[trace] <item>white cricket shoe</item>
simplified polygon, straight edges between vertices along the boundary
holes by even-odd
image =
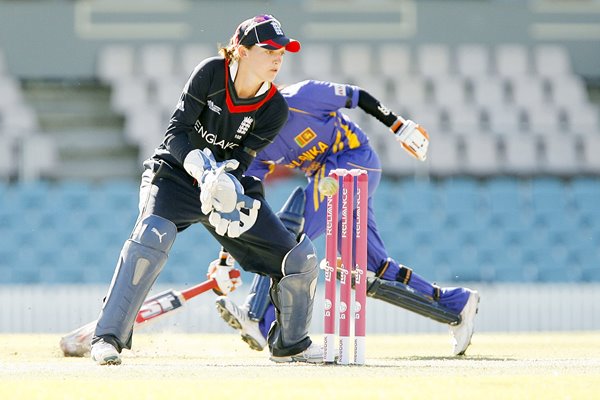
[[[246,307],[239,307],[230,299],[226,296],[219,296],[216,301],[216,307],[222,318],[228,325],[237,330],[239,330],[243,341],[247,343],[252,350],[261,351],[265,348],[267,341],[260,330],[258,321],[251,320],[248,315],[248,311]]]
[[[114,346],[108,343],[101,339],[101,340],[93,344],[91,348],[91,357],[97,364],[102,365],[117,365],[121,364],[121,360],[120,355]]]
[[[461,318],[461,323],[455,326],[450,326],[449,328],[452,336],[453,348],[453,355],[464,355],[466,350],[470,344],[474,329],[474,318],[478,311],[478,307],[480,299],[479,293],[476,291],[470,291],[469,297],[463,309],[460,314]]]
[[[323,346],[312,343],[307,349],[300,353],[292,356],[286,356],[280,357],[271,355],[270,360],[277,363],[284,363],[303,362],[307,363],[320,364],[324,362],[323,359],[324,353]]]

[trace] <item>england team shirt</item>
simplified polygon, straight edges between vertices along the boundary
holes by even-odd
[[[271,85],[264,86],[254,98],[239,98],[234,87],[235,66],[230,69],[228,64],[221,56],[204,60],[197,66],[187,83],[169,123],[163,143],[156,149],[154,157],[168,162],[172,165],[183,169],[183,160],[191,150],[209,148],[218,162],[228,159],[237,159],[241,165],[231,173],[239,178],[258,153],[272,142],[288,117],[288,108],[287,104],[277,89]]]

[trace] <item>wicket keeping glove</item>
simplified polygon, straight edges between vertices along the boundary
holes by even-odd
[[[260,201],[251,198],[243,194],[238,194],[238,201],[233,211],[229,212],[223,212],[215,210],[210,213],[209,218],[209,222],[215,229],[217,234],[224,236],[226,235],[232,238],[238,237],[252,227],[256,221],[258,216],[258,211],[261,205]]]
[[[185,170],[200,183],[204,173],[208,170],[215,169],[218,167],[213,154],[207,147],[203,150],[195,149],[188,154],[184,160],[183,165]],[[237,164],[233,169],[237,168]],[[231,160],[236,162],[235,160]]]
[[[396,137],[396,139],[408,153],[420,161],[424,161],[426,160],[429,143],[429,136],[426,130],[418,124],[411,120],[405,120],[402,118],[398,118],[398,120],[389,128]]]
[[[238,180],[226,172],[236,169],[239,165],[239,161],[232,159],[217,163],[210,149],[206,148],[202,151],[198,150],[191,151],[186,157],[183,165],[187,172],[196,179],[201,190],[200,197],[202,212],[207,215],[214,209],[228,212],[234,210],[237,200],[237,191],[244,192]]]

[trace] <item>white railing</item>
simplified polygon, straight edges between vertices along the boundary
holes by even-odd
[[[559,331],[583,331],[600,329],[600,284],[582,284],[546,285],[538,284],[516,285],[484,285],[476,284],[470,286],[479,290],[482,296],[475,329],[480,332]],[[0,301],[2,308],[0,315],[0,333],[64,333],[97,317],[107,287],[103,285],[85,286],[81,285],[63,286],[0,286]],[[219,333],[230,333],[234,332],[219,318],[214,305],[215,296],[210,292],[191,300],[182,310],[146,326],[143,331],[165,331]],[[424,332],[431,333],[444,332],[447,327],[430,320],[374,299],[370,298],[367,305],[367,331],[372,334],[384,334]],[[323,294],[319,287],[316,298],[311,331],[318,335],[322,333],[323,320],[322,303]],[[247,288],[241,292],[232,294],[235,300],[242,304]],[[156,287],[154,293],[168,287]]]

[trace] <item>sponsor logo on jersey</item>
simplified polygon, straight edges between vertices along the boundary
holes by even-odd
[[[294,138],[295,142],[299,147],[303,148],[314,139],[318,136],[317,135],[310,127],[308,128],[307,128]]]
[[[300,167],[303,163],[312,161],[316,159],[320,155],[326,152],[329,147],[326,143],[319,141],[316,145],[305,151],[298,156],[297,159],[286,165],[287,167],[292,168]]]
[[[220,115],[220,114],[222,110],[220,107],[215,104],[214,103],[212,100],[208,100],[207,104],[208,104],[209,109],[216,113]]]
[[[334,84],[334,91],[335,95],[340,96],[346,96],[346,88],[344,85],[338,84]]]
[[[236,139],[242,139],[243,135],[245,135],[251,126],[253,122],[253,118],[246,115],[238,128],[237,133],[235,136]]]
[[[212,145],[220,147],[225,150],[233,149],[240,145],[237,143],[226,141],[223,139],[219,139],[218,135],[207,131],[202,125],[198,119],[194,124],[194,128],[206,142]]]

